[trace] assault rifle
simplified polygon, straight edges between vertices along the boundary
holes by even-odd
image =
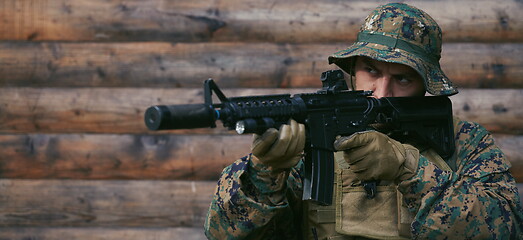
[[[223,126],[240,134],[253,133],[262,133],[269,128],[276,128],[287,123],[291,118],[306,125],[306,144],[304,152],[304,163],[305,167],[303,193],[303,200],[312,200],[323,205],[330,205],[332,201],[334,174],[334,150],[333,143],[338,135],[346,136],[369,129],[370,125],[377,124],[387,125],[391,129],[388,134],[399,141],[406,139],[415,139],[434,149],[443,158],[449,158],[454,150],[452,107],[450,100],[445,96],[372,98],[372,91],[349,91],[341,70],[331,70],[321,74],[322,89],[315,93],[287,94],[238,97],[226,97],[211,78],[204,82],[204,104],[166,105],[150,106],[145,113],[145,124],[150,130],[181,129],[216,127],[215,121],[220,120]],[[211,101],[213,91],[222,103],[215,104]]]

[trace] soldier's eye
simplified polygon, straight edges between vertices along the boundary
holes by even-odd
[[[378,71],[375,69],[369,66],[367,66],[366,68],[365,66],[365,71],[371,74],[378,74]]]
[[[397,81],[400,85],[407,85],[411,83],[413,81],[409,78],[405,76],[401,75],[396,77]]]

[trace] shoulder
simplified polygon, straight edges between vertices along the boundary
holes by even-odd
[[[461,161],[461,165],[464,174],[478,178],[494,173],[506,172],[510,168],[510,164],[501,150],[495,143],[494,139],[488,130],[478,123],[456,119],[455,120],[455,130],[456,150],[457,158]]]
[[[472,148],[468,150],[474,150],[480,148],[487,148],[490,146],[495,146],[494,140],[490,133],[486,128],[479,124],[474,122],[461,120],[455,117],[454,121],[454,125],[456,145],[459,147],[463,147]]]
[[[490,133],[488,130],[478,123],[469,121],[462,120],[456,117],[454,119],[454,128],[456,136],[456,138],[463,137],[483,137],[486,135],[490,135]]]

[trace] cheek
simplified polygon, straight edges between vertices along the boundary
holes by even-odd
[[[407,87],[399,86],[401,85],[396,85],[393,91],[394,91],[394,96],[397,97],[405,97],[420,96],[424,96],[425,90],[424,92],[424,87],[423,82],[421,85],[417,84],[415,85],[411,85]]]
[[[425,88],[423,80],[420,81],[419,80],[415,86],[413,86],[413,92],[412,94],[416,96],[424,96],[425,94]]]
[[[373,88],[372,84],[373,84],[372,78],[367,74],[365,73],[360,72],[356,72],[354,80],[355,90],[372,90]]]

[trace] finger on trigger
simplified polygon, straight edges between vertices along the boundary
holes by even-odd
[[[336,140],[334,146],[336,150],[344,150],[348,149],[361,147],[366,145],[370,143],[373,139],[370,135],[368,130],[363,132],[356,132],[349,136],[345,136],[340,138]]]

